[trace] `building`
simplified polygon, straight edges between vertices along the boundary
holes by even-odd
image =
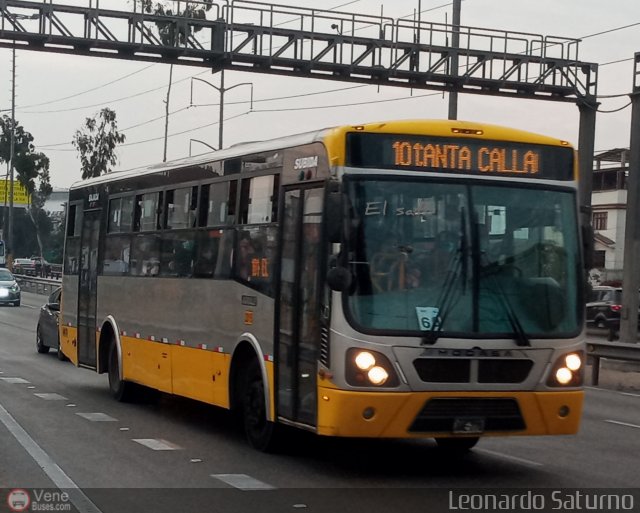
[[[629,169],[629,148],[616,148],[597,154],[594,158],[594,163],[592,197],[592,223],[594,231],[595,252],[594,257],[594,268],[591,272],[591,283],[598,283],[622,281],[626,216],[627,192],[626,186]]]
[[[66,207],[66,203],[68,199],[68,189],[58,188],[54,188],[44,205],[43,209],[48,212],[54,224],[54,229],[57,229],[64,217]]]

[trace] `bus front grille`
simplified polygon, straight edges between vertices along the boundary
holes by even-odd
[[[409,429],[410,432],[454,432],[456,423],[461,419],[482,419],[485,431],[512,431],[523,430],[526,426],[517,401],[512,398],[435,398],[428,400],[413,422]]]
[[[482,358],[475,359],[461,358],[419,358],[413,362],[418,375],[423,382],[432,383],[472,383],[472,369],[475,365],[477,370],[476,374],[478,383],[492,383],[496,384],[503,383],[521,383],[526,380],[533,366],[533,361],[526,359],[504,359]]]

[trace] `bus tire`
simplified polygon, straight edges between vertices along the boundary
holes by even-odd
[[[244,377],[242,389],[241,404],[242,419],[245,433],[247,440],[252,447],[263,452],[273,452],[276,448],[276,425],[268,420],[264,394],[265,394],[265,389],[260,368],[258,363],[254,358],[249,364]]]
[[[44,354],[48,353],[50,348],[43,343],[41,332],[41,328],[39,324],[38,325],[36,331],[36,348],[38,353],[43,354]]]
[[[130,402],[133,398],[133,384],[121,379],[120,364],[119,366],[117,347],[115,341],[112,340],[110,345],[109,356],[108,376],[111,395],[119,402]]]
[[[452,453],[458,453],[460,454],[465,453],[472,449],[478,442],[480,437],[465,437],[463,438],[437,438],[435,439],[439,449]]]

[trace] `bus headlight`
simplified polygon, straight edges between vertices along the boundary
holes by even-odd
[[[375,363],[375,358],[370,352],[366,351],[362,351],[357,354],[354,360],[357,367],[361,370],[366,371],[374,367]]]
[[[389,376],[386,370],[379,366],[375,366],[368,371],[367,376],[372,384],[376,385],[380,385],[384,384],[387,380]]]
[[[566,367],[571,371],[575,371],[579,370],[582,364],[582,360],[580,356],[576,353],[573,353],[566,355],[565,360]]]
[[[350,385],[363,387],[372,386],[396,387],[399,383],[398,377],[387,357],[381,353],[374,351],[352,348],[347,351],[346,360],[346,380]]]
[[[557,359],[554,365],[547,381],[547,385],[552,387],[565,386],[570,386],[574,387],[583,385],[583,361],[584,353],[581,351],[566,354]]]

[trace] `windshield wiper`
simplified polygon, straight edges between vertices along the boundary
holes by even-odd
[[[489,273],[494,285],[494,289],[498,292],[499,301],[505,312],[510,325],[513,331],[514,338],[518,346],[531,346],[530,341],[515,313],[506,293],[494,273]],[[491,263],[483,252],[487,265],[491,265]]]
[[[438,298],[437,305],[441,305],[436,321],[434,322],[430,331],[428,331],[422,339],[423,344],[432,345],[436,343],[442,331],[442,327],[455,304],[453,291],[459,278],[463,279],[462,288],[462,292],[466,292],[467,272],[467,265],[469,250],[466,227],[466,218],[464,214],[464,207],[462,207],[460,212],[461,216],[461,234],[459,244],[455,256],[450,263],[440,297]]]

